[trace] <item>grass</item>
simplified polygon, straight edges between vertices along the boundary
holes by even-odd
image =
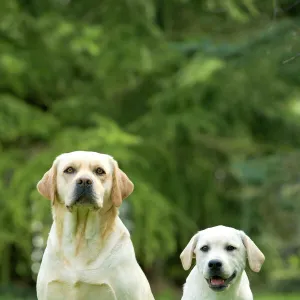
[[[254,299],[257,300],[299,300],[300,298],[300,294],[267,294],[265,295],[254,295]],[[179,300],[181,299],[181,295],[177,296],[178,295],[174,296],[175,295],[170,292],[165,292],[155,297],[156,300],[174,300],[178,299]],[[2,300],[1,297],[0,300]]]
[[[284,294],[275,294],[271,295],[259,296],[255,297],[255,300],[299,300],[300,298],[300,294],[290,294],[292,295]]]

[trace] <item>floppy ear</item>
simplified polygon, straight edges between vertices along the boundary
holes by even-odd
[[[242,240],[247,252],[248,262],[250,267],[252,271],[257,272],[259,272],[265,260],[265,256],[264,255],[251,239],[242,231],[241,232]]]
[[[56,196],[56,189],[57,191],[56,182],[56,163],[54,162],[52,166],[44,175],[37,185],[37,189],[38,191],[41,195],[49,200],[51,200],[52,204],[54,203]]]
[[[199,233],[196,233],[191,239],[185,248],[180,255],[181,262],[184,269],[185,270],[186,270],[190,269],[192,262],[193,257],[195,257],[194,252],[199,237]]]
[[[119,168],[117,163],[118,162],[114,161],[114,167],[113,180],[111,194],[111,200],[114,206],[119,207],[124,199],[128,197],[133,191],[134,189],[134,185],[124,172]]]

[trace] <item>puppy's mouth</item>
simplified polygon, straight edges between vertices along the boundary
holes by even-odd
[[[210,288],[215,291],[218,292],[225,290],[231,283],[236,276],[236,272],[234,272],[230,277],[226,279],[220,276],[212,276],[208,279],[206,279]]]

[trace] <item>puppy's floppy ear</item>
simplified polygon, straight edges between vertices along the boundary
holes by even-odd
[[[133,191],[134,189],[134,185],[124,172],[119,168],[117,163],[114,159],[113,162],[113,170],[114,168],[113,174],[111,196],[111,200],[114,206],[119,207],[124,199],[128,197]]]
[[[199,233],[196,233],[191,239],[185,248],[180,255],[181,262],[184,269],[185,270],[186,270],[190,269],[194,255],[194,251],[199,237]]]
[[[250,267],[252,271],[257,272],[259,272],[265,260],[265,256],[264,255],[251,239],[242,231],[241,230],[241,234],[242,240],[247,252],[248,262]]]
[[[56,184],[56,177],[57,173],[56,169],[56,161],[55,161],[52,166],[44,175],[37,185],[37,189],[38,191],[41,195],[49,200],[51,200],[52,204],[54,203],[56,196],[57,187]]]

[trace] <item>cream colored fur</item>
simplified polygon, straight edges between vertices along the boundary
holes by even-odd
[[[249,237],[243,232],[230,227],[220,226],[216,226],[199,232],[194,235],[180,256],[184,270],[188,270],[191,266],[193,257],[196,257],[196,264],[188,276],[184,286],[182,300],[253,300],[253,296],[250,287],[249,281],[245,271],[247,257],[251,269],[255,272],[259,272],[265,259],[263,254]],[[222,262],[222,270],[223,276],[227,279],[236,274],[235,278],[231,282],[229,286],[224,291],[215,291],[211,289],[207,281],[210,277],[209,262],[216,259]],[[225,248],[230,245],[235,247],[234,251],[229,251]],[[204,246],[208,247],[205,250]]]
[[[38,300],[154,300],[148,281],[136,260],[134,249],[131,241],[130,234],[118,216],[118,208],[124,199],[132,193],[133,185],[124,172],[120,170],[117,164],[111,156],[93,152],[77,151],[63,154],[57,157],[50,169],[38,183],[37,188],[41,195],[50,200],[52,204],[53,223],[49,235],[37,281],[37,294]],[[74,205],[73,200],[76,181],[81,178],[89,178],[93,183],[93,188],[96,199],[94,206]],[[95,170],[100,167],[106,174],[96,174]],[[75,172],[70,173],[66,171],[70,166]]]

